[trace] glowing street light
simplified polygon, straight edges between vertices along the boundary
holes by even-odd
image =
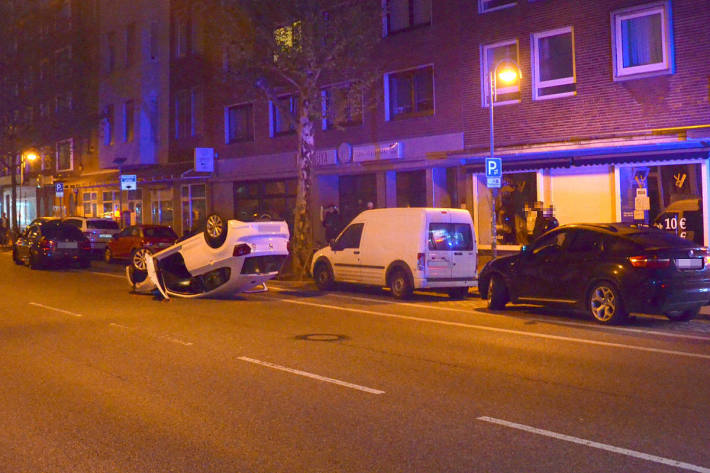
[[[495,64],[495,67],[489,70],[488,96],[489,110],[490,150],[490,157],[495,158],[494,147],[494,103],[496,100],[498,79],[504,85],[510,85],[521,79],[522,75],[518,66],[515,62],[509,59],[502,59]],[[491,243],[492,255],[495,259],[497,255],[497,217],[496,212],[497,188],[491,188],[491,205],[492,213],[491,231],[492,241]]]
[[[26,165],[26,162],[32,162],[38,159],[39,157],[38,153],[33,150],[27,150],[21,154],[20,165],[20,190],[19,207],[21,211],[24,209],[23,193],[24,183],[24,169]]]

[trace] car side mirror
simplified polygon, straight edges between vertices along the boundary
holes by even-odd
[[[333,251],[337,251],[338,249],[336,245],[336,241],[335,239],[331,239],[329,242],[329,246]]]
[[[529,251],[529,246],[525,245],[524,244],[521,248],[521,254],[527,254]]]

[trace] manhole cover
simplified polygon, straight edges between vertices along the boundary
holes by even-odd
[[[313,341],[324,342],[333,342],[345,340],[349,338],[344,335],[332,334],[318,333],[313,334],[307,334],[294,337],[299,340]]]

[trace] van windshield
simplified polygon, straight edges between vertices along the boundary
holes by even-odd
[[[469,224],[461,223],[431,223],[429,226],[429,242],[428,244],[429,250],[440,251],[473,251],[473,243],[471,227]]]

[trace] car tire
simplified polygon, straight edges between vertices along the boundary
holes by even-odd
[[[104,258],[103,258],[106,263],[112,263],[113,261],[113,255],[111,249],[107,247],[104,252]]]
[[[21,265],[23,264],[22,260],[19,259],[17,255],[17,250],[15,249],[13,249],[12,257],[13,261],[16,265]]]
[[[313,276],[315,283],[319,290],[324,291],[331,290],[335,287],[333,274],[330,268],[328,263],[324,262],[318,262],[315,267]]]
[[[396,269],[391,275],[389,279],[389,286],[392,294],[396,299],[405,300],[411,298],[413,291],[413,286],[404,270],[400,269]]]
[[[150,250],[146,248],[138,248],[133,250],[132,250],[130,258],[131,266],[136,270],[145,272],[146,268],[145,257],[151,254]]]
[[[493,310],[500,310],[504,309],[509,300],[509,295],[508,290],[502,276],[497,274],[493,274],[490,279],[486,294],[486,300],[488,309]]]
[[[588,294],[587,301],[587,308],[590,314],[596,322],[607,325],[615,325],[624,322],[627,318],[628,314],[625,309],[624,305],[618,290],[615,285],[607,281],[600,281],[593,284]]]
[[[469,287],[458,287],[456,288],[452,288],[448,290],[448,294],[451,299],[455,299],[460,300],[465,298],[468,294]]]
[[[694,308],[688,309],[681,311],[674,311],[665,313],[666,317],[668,317],[671,321],[675,322],[682,321],[688,321],[693,319],[697,316],[700,311],[701,307],[699,306]]]
[[[227,227],[227,221],[220,215],[215,213],[209,215],[206,220],[205,223],[204,237],[207,244],[212,248],[219,248],[226,240],[228,228]]]

